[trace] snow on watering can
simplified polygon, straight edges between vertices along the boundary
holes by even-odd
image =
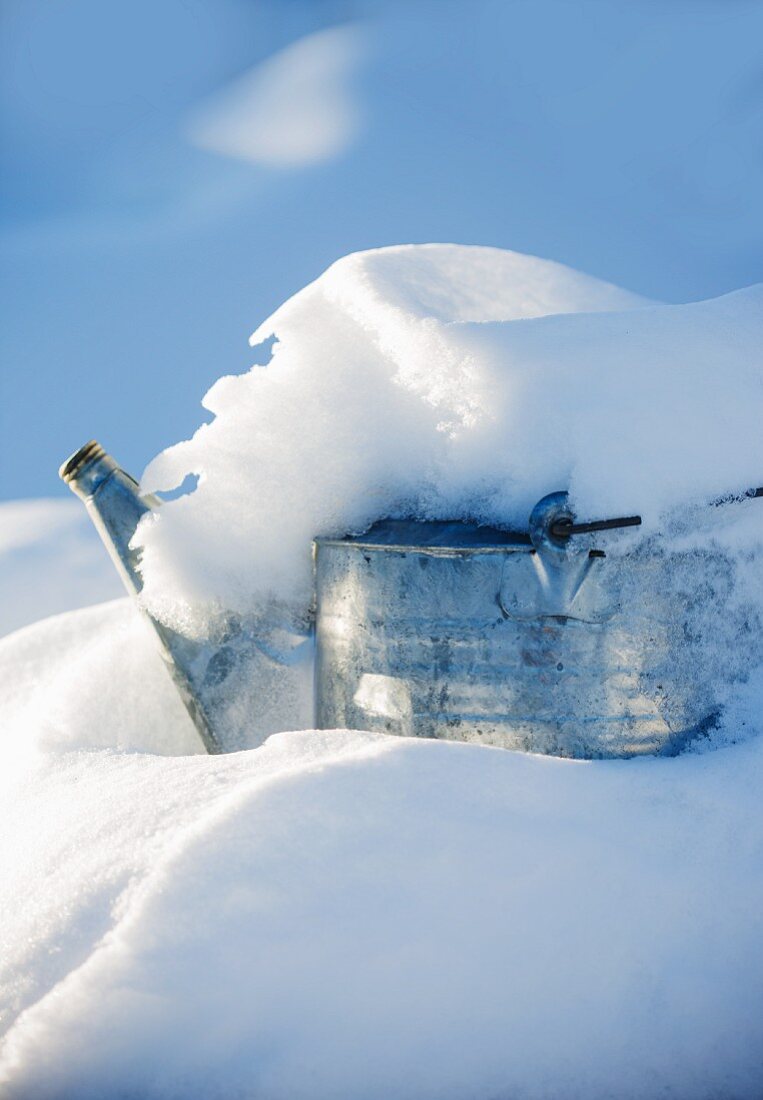
[[[720,550],[667,552],[648,539],[628,554],[608,556],[591,538],[611,528],[637,525],[640,517],[576,524],[564,493],[552,493],[534,507],[526,532],[510,532],[462,522],[383,520],[361,536],[315,539],[315,637],[314,720],[316,728],[349,728],[470,742],[577,758],[626,757],[647,753],[674,754],[715,724],[725,689],[763,661],[763,635],[750,607],[734,598],[734,562]],[[250,718],[258,698],[250,685],[269,675],[268,692],[276,691],[305,638],[263,634],[231,617],[222,633],[205,641],[184,637],[152,619],[168,668],[209,752],[241,747],[230,730]],[[160,502],[139,496],[137,484],[93,440],[63,464],[61,475],[84,500],[130,591],[139,593],[142,582],[129,543],[141,516]]]

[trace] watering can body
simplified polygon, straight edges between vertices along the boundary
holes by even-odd
[[[314,632],[262,616],[253,623],[231,614],[207,637],[185,636],[149,615],[163,659],[209,753],[250,747],[253,726],[258,739],[287,728],[353,728],[409,736],[466,741],[518,750],[579,758],[624,757],[649,753],[674,754],[713,726],[722,705],[722,689],[743,679],[763,658],[763,634],[749,607],[735,599],[734,563],[719,550],[668,553],[647,540],[629,554],[610,556],[586,539],[571,538],[569,533],[631,524],[639,518],[574,526],[565,493],[553,493],[538,503],[524,532],[510,532],[459,522],[381,521],[363,535],[314,540]],[[131,539],[141,518],[162,502],[141,496],[137,485],[94,440],[63,465],[60,475],[83,500],[129,591],[137,597],[143,581]]]
[[[712,553],[700,564],[694,556],[659,553],[650,544],[618,560],[594,548],[558,543],[548,537],[551,514],[566,503],[564,494],[552,494],[536,507],[528,536],[466,525],[385,521],[356,538],[315,540],[316,631],[316,723],[321,728],[346,727],[478,743],[531,752],[582,758],[625,757],[649,753],[673,755],[713,725],[717,714],[719,632],[725,630],[731,638],[745,629],[744,612],[732,612],[729,562]],[[708,583],[698,593],[696,581],[699,564]]]

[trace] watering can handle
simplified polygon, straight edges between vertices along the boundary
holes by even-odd
[[[566,557],[569,547],[570,536],[640,525],[642,521],[640,516],[631,516],[577,523],[568,502],[569,498],[567,492],[557,492],[548,495],[538,502],[529,517],[529,534],[535,549]]]
[[[639,526],[642,522],[641,516],[637,515],[579,523],[575,523],[573,517],[569,514],[564,514],[553,520],[548,527],[549,535],[558,540],[565,540],[571,536],[628,527]],[[763,486],[747,490],[741,494],[730,494],[716,499],[711,502],[714,507],[747,499],[763,498]]]
[[[575,535],[591,533],[595,532],[641,525],[642,521],[641,516],[636,516],[621,517],[605,520],[590,521],[585,523],[575,523],[570,519],[561,519],[551,524],[550,529],[551,534],[558,538],[565,538]]]

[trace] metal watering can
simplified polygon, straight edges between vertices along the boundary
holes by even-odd
[[[718,686],[741,681],[763,658],[763,633],[751,610],[734,599],[734,562],[718,550],[669,554],[645,543],[627,556],[611,557],[590,543],[592,533],[640,524],[640,516],[577,524],[564,493],[552,493],[535,505],[526,532],[511,532],[459,522],[380,521],[362,536],[314,539],[315,727],[350,728],[478,743],[576,758],[627,757],[647,753],[673,755],[714,725],[722,703]],[[234,618],[219,637],[201,643],[152,620],[169,671],[209,753],[227,751],[222,713],[235,691],[235,670],[241,653],[262,648],[262,641]],[[85,503],[130,592],[137,595],[142,583],[130,542],[140,517],[161,502],[140,496],[136,482],[93,440],[62,465],[61,476]],[[749,640],[743,652],[736,641],[742,636]]]

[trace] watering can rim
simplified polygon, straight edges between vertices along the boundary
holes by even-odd
[[[387,518],[376,522],[364,532],[337,537],[319,536],[313,539],[315,546],[336,546],[357,550],[401,551],[434,554],[448,552],[532,552],[533,546],[529,533],[512,530],[503,530],[462,520],[435,520],[423,521],[400,518]]]

